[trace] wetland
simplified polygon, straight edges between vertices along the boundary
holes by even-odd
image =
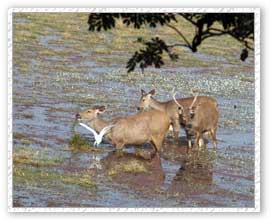
[[[128,74],[125,68],[127,60],[141,44],[135,42],[138,36],[149,38],[155,35],[174,41],[176,37],[171,29],[159,28],[155,29],[145,28],[139,31],[118,24],[118,28],[104,32],[89,32],[87,23],[88,13],[31,13],[19,12],[13,14],[13,89],[12,93],[13,141],[13,207],[177,207],[254,207],[255,143],[254,136],[255,128],[255,97],[254,56],[252,52],[245,62],[238,60],[242,45],[227,36],[214,38],[201,45],[198,52],[194,53],[178,47],[179,61],[173,62],[165,58],[166,65],[162,69],[147,68],[143,75],[139,70]],[[218,101],[220,116],[217,132],[218,148],[215,152],[210,140],[205,150],[187,153],[186,147],[185,132],[181,129],[179,145],[174,142],[170,131],[164,142],[160,157],[156,156],[150,160],[143,159],[140,154],[152,147],[148,143],[140,147],[126,147],[122,154],[117,153],[112,145],[105,140],[98,148],[93,147],[94,140],[92,135],[75,122],[75,113],[95,105],[104,105],[108,108],[103,118],[109,119],[113,117],[135,114],[142,89],[149,91],[156,88],[156,99],[164,101],[171,99],[171,91],[176,88],[179,97],[187,97],[192,95],[191,91],[213,97]],[[183,20],[183,30],[188,33],[193,31]]]

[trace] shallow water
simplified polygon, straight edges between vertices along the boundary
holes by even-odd
[[[130,55],[126,52],[117,52],[98,56],[93,52],[98,48],[109,50],[99,44],[92,44],[89,50],[76,50],[72,47],[82,43],[82,39],[74,39],[72,44],[62,42],[64,34],[56,29],[45,34],[41,31],[37,36],[36,40],[22,50],[15,51],[13,73],[13,150],[25,148],[35,151],[41,156],[51,159],[56,157],[62,160],[57,166],[37,167],[25,164],[13,164],[28,171],[53,172],[60,174],[75,174],[84,171],[89,172],[95,187],[87,187],[44,177],[41,181],[26,181],[21,177],[13,180],[13,206],[18,207],[254,207],[254,81],[245,79],[254,79],[253,57],[246,63],[229,64],[221,57],[202,54],[193,55],[197,59],[215,61],[217,66],[199,67],[180,67],[174,66],[157,70],[151,68],[146,70],[144,76],[139,72],[127,74],[123,64]],[[220,117],[217,135],[219,149],[215,152],[210,141],[206,150],[197,152],[187,153],[183,129],[181,132],[180,144],[174,144],[170,132],[165,140],[160,158],[144,160],[134,154],[135,148],[131,147],[126,148],[124,155],[117,155],[112,145],[105,141],[100,146],[104,152],[72,152],[67,150],[69,142],[75,134],[79,134],[92,144],[95,140],[87,131],[75,124],[75,113],[92,105],[106,105],[108,110],[103,117],[109,119],[115,116],[135,114],[140,95],[140,88],[148,90],[156,87],[158,101],[171,99],[171,92],[175,87],[180,98],[192,95],[192,90],[199,94],[211,96],[217,99],[219,105]],[[131,160],[148,168],[146,172],[137,173],[119,172],[110,176],[111,167],[128,164]],[[14,19],[15,24],[26,26],[35,21],[26,16],[20,15]],[[102,35],[107,40],[112,38],[112,33]],[[103,57],[117,60],[112,63],[102,59]],[[27,72],[21,65],[24,61],[27,65]],[[139,150],[150,149],[147,144]],[[41,55],[51,49],[52,53]],[[20,34],[19,30],[15,29],[14,34]],[[230,67],[233,72],[227,73]],[[25,56],[19,56],[23,51]]]

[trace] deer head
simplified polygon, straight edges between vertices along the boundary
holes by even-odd
[[[87,110],[80,112],[76,114],[76,119],[79,120],[86,120],[90,121],[98,117],[98,115],[105,112],[106,108],[105,106],[95,106],[95,107],[87,109]]]
[[[147,110],[150,108],[151,97],[155,94],[155,90],[154,89],[152,90],[151,91],[147,93],[143,90],[141,90],[141,96],[139,106],[136,108],[140,111]]]

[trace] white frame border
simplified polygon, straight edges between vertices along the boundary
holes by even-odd
[[[10,8],[8,11],[8,87],[8,161],[8,168],[7,172],[8,180],[8,211],[11,212],[260,212],[260,8]],[[102,13],[117,12],[134,12],[132,13],[141,12],[204,12],[216,12],[220,13],[231,12],[249,12],[254,13],[255,25],[254,31],[255,35],[254,47],[255,61],[255,187],[254,198],[255,204],[254,208],[178,208],[13,208],[12,204],[13,200],[12,195],[12,169],[13,165],[12,160],[12,145],[13,141],[12,136],[12,64],[13,51],[12,42],[13,37],[12,28],[12,14],[16,12],[84,12],[98,12]]]

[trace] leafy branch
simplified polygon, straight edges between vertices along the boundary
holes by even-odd
[[[240,55],[240,60],[245,61],[248,56],[248,50],[254,50],[252,43],[254,40],[254,13],[171,13],[91,13],[88,20],[89,27],[89,31],[106,31],[116,27],[116,20],[119,20],[128,27],[132,27],[135,29],[139,29],[146,26],[147,27],[155,28],[158,26],[165,26],[175,31],[178,36],[180,41],[170,45],[158,37],[154,38],[147,42],[144,41],[139,37],[137,41],[141,43],[145,47],[135,52],[133,56],[128,60],[126,68],[127,68],[129,72],[133,71],[138,64],[142,71],[149,66],[154,66],[155,68],[159,68],[164,65],[163,55],[166,54],[174,61],[178,59],[178,55],[172,52],[172,48],[181,46],[189,48],[193,52],[197,52],[198,48],[204,40],[213,37],[228,35],[240,42],[244,47]],[[179,22],[178,17],[182,17],[192,25],[196,29],[193,36],[190,41],[178,27]]]
[[[145,49],[139,49],[141,50],[135,52],[134,55],[128,60],[126,68],[127,68],[129,73],[134,70],[137,64],[138,64],[140,68],[144,73],[144,69],[149,66],[153,66],[156,68],[160,68],[163,64],[164,66],[164,60],[163,62],[162,57],[163,53],[167,53],[171,59],[171,60],[175,60],[174,61],[178,59],[178,55],[172,52],[171,51],[170,47],[167,46],[165,42],[157,37],[156,38],[152,38],[151,41],[144,42],[141,38],[137,38],[139,39],[137,41],[145,45]]]

